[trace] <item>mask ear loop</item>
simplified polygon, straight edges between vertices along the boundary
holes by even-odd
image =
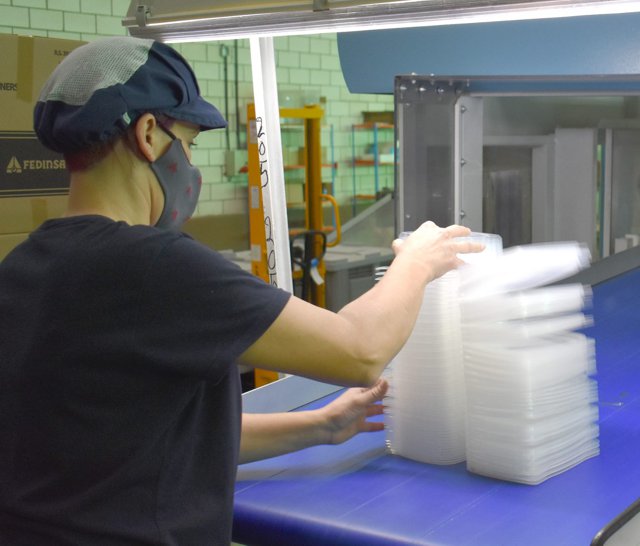
[[[158,126],[173,140],[178,140],[178,139],[174,133],[168,128],[164,125],[164,123],[158,120]]]
[[[157,122],[159,127],[173,140],[175,141],[176,140],[181,141],[167,126],[166,128],[164,121],[156,117]],[[188,160],[190,165],[191,163],[190,159]]]

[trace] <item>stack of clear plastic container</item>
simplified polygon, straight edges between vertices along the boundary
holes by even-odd
[[[452,464],[467,460],[467,468],[473,472],[510,481],[535,484],[565,470],[598,453],[597,388],[592,376],[595,372],[595,353],[593,341],[574,331],[589,324],[583,310],[590,297],[589,289],[579,285],[539,287],[579,271],[589,263],[589,252],[578,243],[559,243],[518,247],[502,252],[501,238],[495,235],[474,233],[470,238],[484,243],[487,249],[481,254],[460,256],[469,264],[429,284],[426,288],[422,308],[410,338],[390,366],[387,374],[391,387],[386,406],[387,443],[392,453],[423,462],[435,464]]]
[[[392,453],[423,462],[434,464],[454,464],[465,460],[465,418],[466,406],[459,298],[459,271],[452,271],[426,286],[422,306],[415,326],[409,339],[394,360],[387,375],[390,382],[390,391],[386,406],[386,417],[387,443]],[[500,237],[475,234],[471,238],[481,240],[487,247],[482,256],[497,254],[501,249]]]
[[[411,336],[393,361],[390,379],[391,387],[386,416],[388,445],[393,453],[422,462],[437,464],[452,464],[465,460],[465,409],[463,363],[459,307],[457,303],[458,285],[458,271],[449,273],[426,286],[422,307]]]
[[[596,372],[594,340],[574,331],[589,325],[590,319],[583,314],[590,299],[590,290],[578,284],[538,287],[575,273],[589,263],[589,252],[576,242],[525,246],[507,250],[501,256],[462,269],[460,299],[467,407],[466,457],[468,470],[475,473],[527,484],[537,484],[599,453],[597,395],[597,385],[592,375]]]

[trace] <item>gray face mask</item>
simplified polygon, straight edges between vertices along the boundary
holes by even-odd
[[[160,228],[177,230],[189,219],[195,210],[199,196],[202,182],[201,171],[190,163],[180,140],[171,131],[159,125],[173,140],[168,150],[155,161],[149,164],[155,175],[164,193],[164,208],[156,224]]]

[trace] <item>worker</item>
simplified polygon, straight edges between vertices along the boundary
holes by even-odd
[[[35,131],[42,144],[64,155],[70,174],[68,209],[62,218],[47,220],[0,263],[0,543],[13,546],[102,545],[156,545],[211,546],[230,543],[236,464],[323,443],[339,443],[361,431],[381,429],[381,423],[366,422],[368,416],[378,414],[387,383],[377,379],[411,333],[426,284],[459,264],[458,253],[482,250],[479,245],[455,240],[469,231],[459,226],[441,228],[427,222],[395,248],[396,256],[381,283],[337,313],[318,308],[258,279],[178,230],[195,210],[202,176],[189,160],[199,132],[226,127],[221,113],[202,98],[193,70],[172,47],[150,40],[119,37],[95,41],[70,52],[45,83],[34,110]],[[314,412],[242,416],[238,363],[353,387],[331,404]]]

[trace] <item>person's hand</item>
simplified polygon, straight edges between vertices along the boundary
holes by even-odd
[[[431,280],[435,279],[454,269],[464,262],[457,257],[461,253],[480,252],[485,249],[483,244],[457,240],[456,238],[469,236],[471,232],[466,226],[452,225],[445,228],[441,228],[431,221],[427,221],[403,240],[397,239],[393,242],[392,247],[397,256],[404,256],[414,260],[429,269]]]
[[[339,444],[349,439],[360,432],[372,432],[384,430],[383,422],[371,422],[366,419],[383,413],[383,405],[380,403],[389,388],[386,380],[380,378],[371,388],[352,388],[320,410],[326,419],[327,439],[326,444]]]

